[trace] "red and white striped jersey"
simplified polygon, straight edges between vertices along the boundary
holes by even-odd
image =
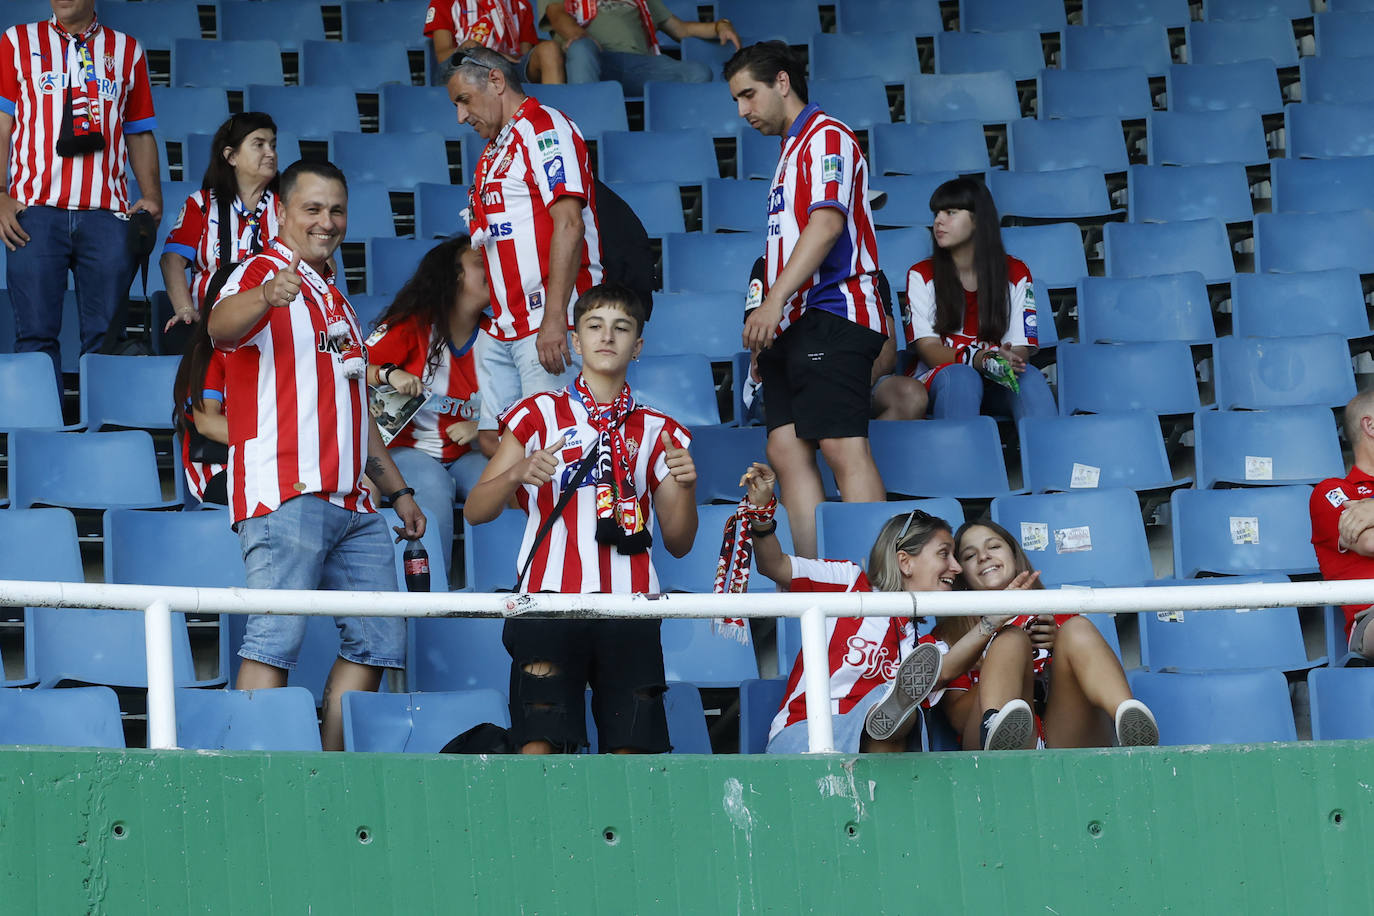
[[[878,251],[875,231],[868,199],[868,167],[854,133],[841,122],[824,114],[815,104],[806,105],[784,138],[768,202],[765,292],[778,280],[815,208],[835,207],[846,216],[846,227],[817,270],[784,305],[778,334],[802,316],[807,308],[823,309],[885,335],[889,333],[888,315],[877,290]]]
[[[164,244],[164,251],[175,253],[191,261],[192,279],[190,288],[193,300],[198,305],[203,301],[211,279],[221,263],[219,227],[219,207],[212,192],[198,189],[187,198]],[[256,213],[260,214],[256,234],[260,248],[268,240],[276,237],[278,228],[274,194],[270,191],[265,191],[258,209],[250,212],[245,210],[241,201],[237,197],[230,208],[230,235],[235,241],[235,249],[230,258],[230,262],[241,262],[249,256],[255,235],[254,228],[249,217]]]
[[[642,553],[627,556],[596,542],[596,467],[592,467],[539,547],[521,589],[528,592],[548,591],[566,593],[655,593],[660,589],[652,560],[653,547]],[[516,497],[529,518],[517,559],[516,574],[522,568],[544,519],[554,510],[562,492],[575,475],[585,454],[596,446],[597,436],[580,399],[565,390],[540,393],[515,403],[501,418],[502,432],[510,431],[524,446],[526,456],[566,436],[552,482],[540,487],[522,485]],[[665,431],[683,449],[691,444],[690,432],[667,415],[639,405],[624,422],[623,431],[632,464],[633,481],[645,527],[653,530],[653,494],[669,473],[660,436]]]
[[[977,291],[964,290],[965,308],[963,327],[957,333],[940,337],[943,344],[957,349],[973,344],[986,348],[996,349],[1002,343],[1028,347],[1032,354],[1038,349],[1038,322],[1031,274],[1027,265],[1008,254],[1007,259],[1009,319],[1007,329],[1000,341],[989,341],[980,336]],[[939,337],[935,331],[936,303],[932,260],[926,259],[912,266],[908,273],[908,304],[901,313],[908,347],[923,338]],[[927,384],[942,366],[932,367],[914,360],[908,367],[907,373]]]
[[[15,118],[10,150],[8,193],[24,206],[49,206],[68,210],[88,209],[127,210],[129,205],[126,182],[127,152],[124,135],[152,131],[157,127],[143,49],[134,38],[101,25],[88,42],[99,76],[100,124],[105,143],[104,149],[72,158],[57,156],[56,146],[66,106],[68,40],[58,33],[52,20],[9,27],[0,38],[0,111]]]
[[[428,359],[434,339],[433,332],[414,315],[391,325],[381,324],[367,340],[368,358],[373,365],[392,363],[421,379],[433,396],[390,443],[390,447],[413,447],[447,464],[470,451],[471,445],[460,445],[449,438],[447,431],[454,424],[478,418],[480,403],[472,346],[479,331],[475,332],[461,349],[446,341],[435,364]]]
[[[349,510],[375,512],[367,492],[360,485],[373,420],[368,411],[365,379],[345,379],[339,347],[327,335],[326,302],[331,295],[357,341],[364,339],[355,314],[337,287],[332,270],[322,277],[303,261],[299,267],[303,280],[299,294],[288,307],[270,307],[238,343],[227,347],[225,400],[234,407],[229,413],[230,465],[228,480],[229,504],[234,522],[272,512],[288,499],[311,493]],[[275,240],[268,247],[239,266],[225,284],[220,299],[258,287],[290,264],[292,252]]]
[[[205,488],[211,478],[225,470],[225,465],[213,463],[193,462],[190,456],[190,436],[182,436],[182,461],[189,493],[203,503]],[[202,396],[204,400],[215,400],[221,404],[221,411],[225,412],[224,396],[225,376],[225,353],[216,349],[211,355],[202,384]],[[184,408],[184,416],[188,426],[195,423],[189,399]]]
[[[894,678],[901,661],[915,646],[915,630],[909,618],[855,617],[826,617],[830,681],[830,703],[833,716],[847,713],[872,690],[884,686]],[[789,592],[869,592],[873,590],[863,570],[853,562],[810,559],[792,556],[790,560],[792,577]],[[802,655],[799,651],[788,680],[784,700],[770,727],[769,740],[786,727],[807,719]]]
[[[427,37],[437,31],[450,31],[453,35],[458,46],[471,39],[486,47],[509,56],[518,56],[521,52],[521,43],[537,44],[539,40],[534,23],[533,13],[528,0],[430,0],[422,33]]]
[[[502,132],[490,143],[491,166],[481,187],[472,189],[474,196],[480,193],[487,237],[482,248],[491,295],[492,317],[487,331],[500,340],[516,340],[537,332],[544,315],[553,223],[548,209],[557,200],[566,196],[581,198],[584,233],[576,284],[567,306],[568,327],[578,294],[602,280],[601,252],[595,208],[594,184],[585,141],[577,125],[557,110],[540,105],[533,96],[525,100]]]

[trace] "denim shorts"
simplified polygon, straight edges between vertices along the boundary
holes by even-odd
[[[239,522],[238,531],[249,588],[321,590],[397,591],[395,557],[387,524],[381,514],[350,511],[311,494],[290,499],[275,511]],[[339,617],[334,619],[341,632],[340,656],[349,662],[376,667],[404,668],[406,650],[406,623],[400,617]],[[239,657],[290,670],[295,668],[306,630],[306,616],[254,615],[249,618]]]
[[[545,391],[562,389],[571,383],[580,369],[580,359],[569,347],[569,353],[574,357],[574,365],[558,375],[550,375],[540,363],[537,348],[537,333],[512,341],[498,340],[485,332],[480,334],[474,347],[474,367],[482,396],[479,417],[479,430],[498,430],[498,419],[501,413],[518,400]]]

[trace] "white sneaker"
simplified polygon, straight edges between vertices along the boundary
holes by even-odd
[[[1159,746],[1159,733],[1156,721],[1150,709],[1139,700],[1133,698],[1122,702],[1115,712],[1115,729],[1118,745],[1122,747],[1143,746]]]
[[[908,735],[916,720],[915,714],[938,680],[943,655],[933,643],[919,643],[902,663],[893,681],[889,686],[887,696],[870,708],[865,719],[865,731],[872,739],[885,741],[904,738]]]
[[[981,727],[983,750],[988,751],[1025,749],[1029,744],[1034,728],[1034,718],[1030,706],[1023,700],[1018,698],[1011,701],[998,710],[991,710],[985,714]]]

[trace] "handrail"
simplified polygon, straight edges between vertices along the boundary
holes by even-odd
[[[801,617],[810,752],[834,752],[823,618],[831,616],[948,616],[1026,613],[1126,613],[1374,603],[1374,579],[1334,581],[1180,585],[1169,587],[1080,588],[979,592],[759,593],[740,594],[676,593],[663,595],[361,592],[206,588],[0,580],[0,606],[67,607],[144,611],[147,652],[149,745],[154,748],[176,748],[170,613],[277,614],[425,617],[650,617]]]

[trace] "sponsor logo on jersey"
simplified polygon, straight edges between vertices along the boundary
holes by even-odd
[[[490,239],[499,239],[508,238],[513,235],[513,224],[508,221],[504,222],[488,222],[488,231]]]
[[[551,130],[538,134],[536,138],[536,145],[542,159],[547,162],[561,154],[559,140],[557,132]]]
[[[503,207],[504,203],[503,195],[499,186],[492,186],[482,192],[482,202],[485,207]]]
[[[181,207],[173,227],[173,231],[180,228],[183,223],[186,211],[185,203]]]
[[[1328,502],[1334,507],[1338,508],[1348,501],[1348,498],[1340,487],[1336,487],[1324,494]]]
[[[769,196],[768,211],[770,215],[780,213],[784,210],[785,204],[783,187],[780,184],[772,189]]]
[[[1023,320],[1025,336],[1029,341],[1036,341],[1038,338],[1038,321],[1037,312],[1032,308],[1026,308],[1023,314]]]
[[[46,94],[52,94],[61,91],[63,87],[63,75],[53,71],[49,71],[43,73],[39,79],[39,85],[40,91]]]
[[[531,312],[543,309],[543,302],[542,291],[536,291],[529,294],[527,298],[527,303],[528,307]]]
[[[431,24],[434,20],[436,16],[436,12],[435,8],[431,7],[426,11],[425,22],[426,25]]]
[[[884,680],[890,680],[896,676],[898,664],[895,659],[890,658],[889,649],[875,641],[866,639],[858,635],[854,635],[847,640],[847,651],[843,659],[845,665],[862,669],[861,678],[878,678]]]
[[[344,336],[334,338],[330,338],[325,330],[317,332],[317,350],[322,353],[332,353],[336,355],[341,355],[343,351],[348,338]]]
[[[564,183],[565,179],[563,160],[561,156],[555,155],[551,159],[547,159],[543,165],[549,185],[558,185]]]
[[[750,282],[746,299],[745,308],[746,312],[758,307],[761,303],[764,295],[763,284],[762,280],[754,277]]]
[[[372,347],[381,341],[387,331],[387,325],[383,324],[378,326],[374,332],[365,339],[365,346]]]
[[[822,157],[822,183],[840,182],[844,172],[844,157],[839,154],[832,154]]]

